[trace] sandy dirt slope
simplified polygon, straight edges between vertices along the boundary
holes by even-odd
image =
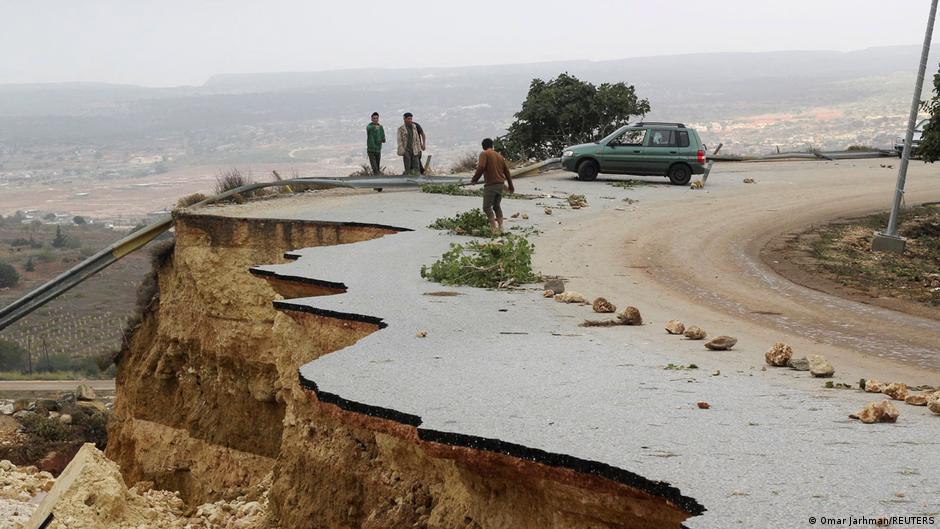
[[[640,202],[619,209],[593,209],[591,217],[547,232],[540,240],[536,260],[541,271],[571,277],[574,289],[634,301],[653,322],[675,318],[698,323],[714,334],[732,334],[749,342],[788,341],[798,354],[818,353],[830,356],[843,376],[879,376],[936,384],[940,366],[940,322],[831,296],[795,284],[777,275],[758,255],[773,237],[817,223],[886,209],[890,204],[897,169],[881,168],[886,159],[845,162],[806,162],[716,165],[705,189],[697,191],[660,184],[631,189],[627,194]],[[905,200],[910,204],[940,200],[940,168],[915,162],[911,167]],[[569,173],[553,173],[543,177],[542,189],[621,195],[601,180],[590,184],[572,181]],[[743,184],[745,176],[758,180],[756,184]]]

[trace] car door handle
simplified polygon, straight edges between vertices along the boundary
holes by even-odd
[[[632,152],[636,153],[640,153],[642,151],[640,150],[635,150]]]
[[[677,151],[670,151],[670,154],[677,154]]]

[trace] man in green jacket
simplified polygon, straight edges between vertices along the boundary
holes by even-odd
[[[384,127],[379,124],[379,113],[373,112],[371,116],[371,123],[367,125],[367,151],[373,175],[379,175],[381,168],[380,164],[381,156],[382,144],[386,142]]]

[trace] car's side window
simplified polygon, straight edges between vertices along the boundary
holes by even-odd
[[[641,129],[639,130],[630,130],[626,131],[611,144],[623,146],[642,146],[646,135],[646,129]]]
[[[653,129],[651,132],[650,147],[674,147],[677,145],[675,131],[658,129]]]
[[[678,147],[682,148],[690,146],[689,136],[687,131],[677,131],[678,141]]]

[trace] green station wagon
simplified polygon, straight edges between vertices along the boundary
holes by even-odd
[[[566,147],[562,157],[563,169],[577,173],[580,180],[585,181],[596,180],[598,173],[667,176],[673,184],[680,185],[688,184],[693,174],[704,174],[706,170],[705,148],[696,131],[680,123],[642,122],[622,127],[606,137],[596,142]]]

